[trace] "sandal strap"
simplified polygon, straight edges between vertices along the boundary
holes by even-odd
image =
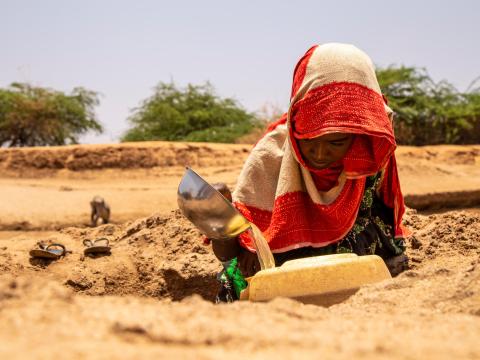
[[[92,247],[93,246],[93,242],[89,239],[84,239],[83,241],[83,245],[88,247]]]
[[[106,246],[109,246],[109,239],[104,237],[100,238],[99,238],[95,240],[93,244],[95,245],[98,242],[102,241],[106,241]]]
[[[66,249],[64,245],[62,244],[57,243],[54,243],[50,244],[43,249],[47,251],[51,248],[54,247],[58,247],[62,248],[62,254],[60,255],[64,255],[66,253]]]

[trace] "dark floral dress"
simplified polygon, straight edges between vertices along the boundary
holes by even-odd
[[[385,205],[382,200],[377,197],[376,190],[381,178],[381,172],[373,176],[367,178],[364,193],[356,220],[351,230],[341,241],[321,248],[305,247],[274,255],[276,265],[281,266],[285,261],[308,257],[341,253],[354,253],[358,255],[377,255],[383,258],[393,275],[407,268],[405,263],[399,269],[393,270],[390,264],[390,260],[403,254],[405,250],[404,238],[394,238],[394,217],[393,210]],[[225,269],[217,275],[221,286],[215,302],[229,302],[238,299],[240,291],[244,289],[247,285],[237,264],[237,258],[223,264]],[[406,257],[401,261],[405,262]]]

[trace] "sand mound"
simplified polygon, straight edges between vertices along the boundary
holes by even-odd
[[[466,212],[449,212],[444,214],[435,214],[427,217],[411,214],[406,217],[406,224],[413,230],[415,235],[410,239],[409,255],[411,260],[412,271],[408,271],[400,277],[401,282],[405,278],[412,278],[405,281],[406,289],[412,285],[421,286],[424,282],[428,287],[428,295],[423,299],[425,308],[434,308],[439,311],[456,312],[465,312],[480,316],[480,216]],[[406,299],[410,299],[412,291],[407,289],[404,295]],[[414,290],[416,301],[422,300],[421,292],[417,293]]]
[[[322,358],[430,358],[443,359],[480,357],[478,342],[480,334],[480,216],[464,212],[452,212],[439,215],[421,216],[410,210],[406,217],[407,224],[416,232],[407,245],[413,268],[394,279],[362,288],[345,302],[328,308],[305,305],[289,299],[277,299],[263,305],[241,302],[225,305],[216,305],[197,296],[186,297],[197,292],[210,301],[216,289],[215,275],[219,267],[209,248],[201,245],[198,233],[177,211],[165,216],[157,215],[121,226],[108,225],[93,229],[70,228],[50,240],[62,240],[75,252],[51,264],[30,262],[22,250],[2,249],[0,260],[2,270],[11,273],[0,277],[0,336],[7,347],[0,352],[6,358],[16,355],[43,356],[148,358],[153,356],[199,358],[264,358],[268,356],[292,358],[322,354]],[[79,256],[81,239],[108,236],[113,244],[113,255],[92,259]],[[46,337],[55,340],[55,347],[44,341]],[[32,244],[26,239],[22,246],[27,250]],[[81,294],[121,296],[86,296]]]
[[[46,274],[76,291],[90,295],[104,295],[108,294],[123,295],[130,294],[177,300],[193,294],[198,294],[210,299],[214,297],[217,287],[215,276],[220,266],[208,247],[201,244],[199,232],[176,210],[169,215],[156,215],[120,226],[106,225],[94,229],[66,228],[55,235],[46,239],[49,243],[60,242],[73,252],[62,259],[52,262],[44,259],[28,259],[28,248],[35,246],[35,241],[25,241],[15,244],[17,252],[12,253],[11,246],[0,250],[0,270],[18,275],[24,273]],[[108,238],[112,247],[112,255],[95,258],[83,256],[83,239],[95,239],[100,237]]]

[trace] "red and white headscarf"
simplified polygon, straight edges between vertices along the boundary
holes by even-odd
[[[340,241],[349,231],[355,222],[366,183],[366,177],[382,171],[382,178],[377,193],[387,206],[394,209],[395,236],[404,236],[404,230],[400,223],[404,212],[404,204],[398,177],[394,153],[396,145],[390,116],[392,112],[385,102],[380,90],[371,59],[362,51],[351,45],[332,43],[312,47],[299,61],[294,72],[291,101],[288,113],[268,129],[267,133],[254,147],[243,168],[233,195],[234,204],[248,220],[257,225],[264,234],[273,252],[282,252],[306,246],[321,247]],[[341,162],[325,170],[309,169],[299,151],[297,140],[317,137],[333,132],[352,133],[356,135],[350,148]],[[254,252],[252,240],[245,232],[240,238],[243,246]]]

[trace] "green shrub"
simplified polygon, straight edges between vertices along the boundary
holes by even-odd
[[[390,67],[377,70],[377,76],[381,89],[389,101],[389,105],[396,113],[394,124],[396,137],[399,144],[410,145],[449,144],[463,144],[480,143],[480,88],[474,88],[474,81],[466,93],[459,92],[455,87],[446,81],[435,83],[430,77],[425,70],[411,67]]]
[[[98,132],[103,132],[101,124],[95,119],[94,107],[99,103],[97,93],[81,88],[76,88],[69,94],[44,88],[34,87],[28,84],[13,83],[7,89],[0,89],[0,146],[27,146],[60,145],[78,143],[78,136],[92,130]]]
[[[239,106],[235,100],[228,98],[223,99],[217,96],[211,84],[195,85],[190,84],[184,89],[178,89],[174,83],[159,83],[151,97],[142,102],[141,106],[133,111],[132,115],[128,119],[132,126],[122,138],[122,141],[144,141],[155,140],[217,142],[232,143],[238,138],[250,132],[258,124],[254,115],[249,113]]]

